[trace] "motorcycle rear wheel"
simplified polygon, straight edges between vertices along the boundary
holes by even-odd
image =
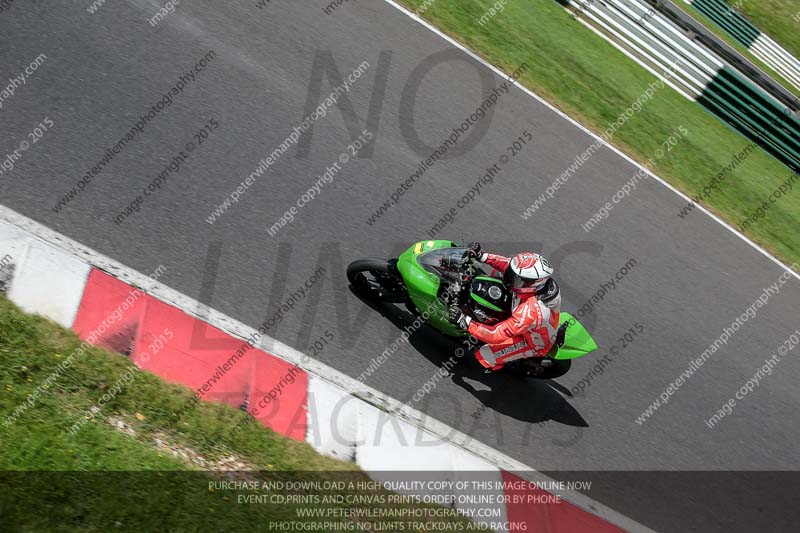
[[[563,360],[549,360],[553,363],[551,366],[543,367],[532,360],[534,359],[525,359],[517,362],[513,362],[508,365],[508,371],[517,375],[539,379],[554,379],[565,375],[571,367],[571,360],[567,359]]]
[[[347,268],[347,278],[356,291],[366,297],[376,301],[395,303],[403,303],[411,301],[402,278],[391,262],[383,259],[361,259],[352,262]]]

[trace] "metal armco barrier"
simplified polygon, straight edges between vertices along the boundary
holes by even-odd
[[[689,39],[680,28],[642,0],[569,0],[569,6],[577,18],[628,56],[687,98],[697,102],[795,171],[800,171],[800,122],[785,105],[748,80],[734,68],[726,64],[720,57]]]
[[[697,99],[699,103],[725,119],[732,126],[746,136],[759,143],[761,147],[795,171],[800,171],[800,122],[771,101],[765,98],[762,92],[733,69],[724,67],[706,88],[703,94]]]
[[[752,54],[768,65],[796,87],[800,89],[800,61],[767,35],[763,33],[752,23],[722,0],[683,0],[721,27],[733,38],[748,49]]]

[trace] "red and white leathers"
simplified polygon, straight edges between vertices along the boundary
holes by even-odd
[[[476,351],[476,358],[485,367],[497,370],[510,361],[533,357],[543,357],[548,353],[555,341],[559,323],[561,298],[559,294],[545,303],[541,301],[532,293],[514,293],[513,308],[511,317],[493,326],[488,326],[473,320],[469,322],[468,333],[487,344]],[[509,266],[511,259],[503,256],[485,253],[478,260],[493,268],[492,276],[502,275]]]

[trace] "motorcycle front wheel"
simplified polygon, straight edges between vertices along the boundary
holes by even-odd
[[[408,293],[401,276],[393,266],[393,262],[382,259],[361,259],[350,263],[347,268],[347,278],[355,290],[365,297],[378,301],[394,303],[402,303],[410,301]]]

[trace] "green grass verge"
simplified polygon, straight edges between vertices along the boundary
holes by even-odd
[[[307,522],[310,531],[329,531],[324,527],[313,527],[320,519],[298,518],[298,508],[320,507],[325,509],[376,508],[416,509],[433,508],[416,502],[340,504],[239,504],[238,495],[262,496],[270,492],[215,489],[208,482],[226,480],[230,476],[249,481],[368,482],[369,478],[353,464],[321,456],[308,444],[287,439],[251,420],[245,413],[220,404],[199,402],[190,410],[184,409],[193,396],[189,389],[163,382],[158,376],[136,370],[128,358],[99,348],[89,348],[13,423],[8,418],[81,343],[75,334],[45,319],[25,314],[0,294],[0,513],[4,531],[245,531],[268,530],[269,521]],[[136,375],[78,432],[70,433],[69,428],[131,369]],[[214,465],[233,457],[253,472],[235,474],[203,471],[192,458],[200,457]],[[321,494],[392,495],[384,490],[353,490],[317,492]],[[468,522],[462,517],[435,518],[440,522]],[[421,519],[405,517],[391,519],[407,523]],[[355,519],[327,518],[337,523]],[[381,520],[358,518],[376,525]],[[185,414],[176,421],[176,413]]]
[[[422,16],[506,72],[511,72],[524,62],[528,65],[521,82],[594,131],[600,133],[640,96],[653,80],[652,75],[577,21],[553,0],[510,0],[503,10],[482,27],[477,21],[495,2],[488,0],[436,0],[419,10]],[[746,139],[699,106],[665,87],[620,129],[611,142],[641,163],[651,158],[664,140],[682,124],[690,133],[666,156],[656,163],[655,171],[691,197],[698,193],[749,143]],[[734,225],[744,220],[775,190],[792,175],[789,169],[761,150],[757,150],[732,172],[703,204]],[[788,263],[800,261],[800,232],[795,231],[800,215],[800,188],[796,183],[794,189],[775,204],[744,232]],[[410,9],[420,8],[426,0],[400,0]],[[517,208],[527,207],[545,188],[536,191]],[[580,186],[575,181],[561,187]]]
[[[749,19],[764,33],[770,36],[796,57],[800,59],[800,0],[746,0],[737,4],[728,0],[729,4],[737,6],[737,10]]]

